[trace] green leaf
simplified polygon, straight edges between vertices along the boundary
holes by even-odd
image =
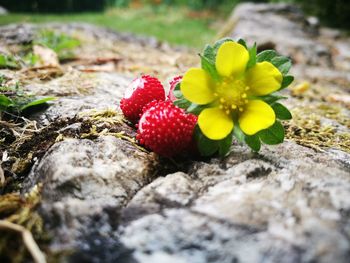
[[[294,77],[290,75],[285,75],[287,76],[283,76],[283,79],[281,84],[281,88],[279,90],[285,89],[286,88],[294,81]]]
[[[178,99],[182,99],[184,98],[182,93],[180,89],[180,83],[181,82],[177,83],[173,91],[173,95]]]
[[[174,90],[173,93],[174,96],[178,99],[182,99],[183,97],[183,96],[182,92],[178,90]]]
[[[265,50],[261,52],[257,55],[257,62],[261,62],[266,61],[270,62],[273,58],[277,56],[277,54],[275,50]]]
[[[200,54],[201,60],[201,64],[202,68],[210,74],[213,79],[217,81],[220,80],[220,77],[216,70],[215,63],[213,63],[210,61],[205,57],[201,55]]]
[[[281,120],[288,120],[292,119],[292,115],[288,109],[283,105],[279,103],[274,103],[272,106],[273,109],[275,113],[277,118]]]
[[[244,141],[245,135],[241,129],[238,123],[235,123],[233,132],[234,134],[234,135],[238,141],[238,142],[243,143]]]
[[[184,98],[182,99],[180,99],[173,102],[175,106],[178,106],[179,108],[186,109],[191,105],[191,102]]]
[[[31,107],[40,105],[45,104],[49,101],[55,100],[57,98],[53,97],[45,97],[47,98],[38,99],[30,102],[26,104],[20,108],[21,111],[25,110]]]
[[[280,100],[287,99],[287,97],[283,96],[270,94],[270,95],[263,96],[257,97],[255,98],[262,100],[267,103],[270,104],[274,103],[275,102]]]
[[[278,121],[276,121],[270,128],[263,130],[258,133],[258,135],[260,138],[265,144],[272,145],[278,144],[283,142],[285,134],[284,128],[282,124]]]
[[[282,56],[276,56],[278,57],[274,57],[271,61],[272,64],[279,69],[280,72],[284,75],[288,73],[292,65],[291,60],[290,58]]]
[[[238,43],[245,47],[247,50],[248,48],[246,42],[244,39],[240,39],[236,42]]]
[[[198,116],[202,110],[203,110],[208,106],[206,105],[200,105],[193,103],[187,108],[186,112],[187,111],[189,113],[190,113],[194,114]]]
[[[13,101],[11,99],[4,95],[0,94],[0,110],[4,110],[13,105]]]
[[[248,49],[249,55],[249,60],[247,64],[247,68],[249,68],[253,67],[256,63],[257,46],[255,42],[254,45],[252,48]]]
[[[221,139],[218,143],[219,149],[219,155],[222,157],[224,157],[229,153],[232,143],[233,136],[232,131],[227,137],[222,140]]]
[[[72,50],[77,47],[81,44],[79,40],[64,34],[53,31],[47,30],[43,30],[45,31],[41,31],[33,42],[33,44],[42,45],[47,47],[55,51],[60,59],[64,59],[71,58],[73,55]]]
[[[250,136],[247,135],[245,138],[245,141],[250,148],[254,151],[257,152],[259,151],[261,147],[261,143],[258,135],[254,135]]]
[[[210,62],[215,64],[215,58],[216,56],[215,51],[213,47],[209,45],[206,45],[203,51],[203,56],[209,60]]]
[[[27,64],[31,66],[34,66],[39,60],[40,59],[39,56],[35,55],[31,52],[27,53],[23,58],[23,61]]]
[[[209,139],[203,134],[198,126],[196,126],[195,131],[195,137],[197,144],[198,149],[201,155],[204,156],[210,156],[217,152],[218,148],[219,148],[218,141],[214,141]]]
[[[0,54],[0,68],[7,68],[16,69],[20,68],[20,66],[16,60],[13,56],[9,56],[4,54]]]

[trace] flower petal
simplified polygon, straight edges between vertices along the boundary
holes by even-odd
[[[259,100],[250,100],[245,107],[242,113],[241,112],[238,119],[240,127],[245,134],[249,135],[253,135],[261,130],[268,128],[274,124],[276,119],[275,114],[272,108],[268,104],[263,101]]]
[[[283,77],[279,70],[275,66],[269,62],[263,61],[265,62],[258,63],[247,71],[246,78],[246,82],[250,89],[250,94],[257,96],[261,96],[266,95],[278,90],[281,86],[282,81]]]
[[[231,132],[234,126],[233,121],[230,116],[228,116],[225,112],[220,109],[216,107],[217,108],[207,108],[201,112],[198,118],[198,124],[200,128],[204,135],[210,139],[214,140],[218,140],[223,139]]]
[[[229,41],[222,44],[218,50],[216,58],[216,68],[219,74],[220,75],[226,77],[233,76],[237,76],[244,73],[249,59],[249,54],[245,47],[235,42]]]
[[[213,81],[211,77],[207,72],[202,69],[198,68],[190,68],[185,74],[181,82],[180,88],[185,98],[190,101],[197,104],[203,105],[211,102],[215,99],[213,89],[214,85]]]

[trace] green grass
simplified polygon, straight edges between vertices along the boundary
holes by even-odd
[[[176,45],[184,45],[197,48],[202,47],[206,43],[213,41],[218,28],[214,28],[213,23],[221,16],[217,13],[214,14],[209,12],[192,13],[187,9],[183,7],[161,7],[157,9],[147,6],[136,9],[110,9],[103,13],[86,13],[58,15],[48,14],[16,14],[16,13],[0,16],[0,25],[12,23],[28,22],[35,23],[58,22],[85,22],[107,27],[122,32],[130,32],[148,36],[152,36]]]

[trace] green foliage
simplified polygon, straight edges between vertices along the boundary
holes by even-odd
[[[283,105],[279,103],[275,103],[271,105],[276,115],[276,119],[277,118],[281,120],[288,120],[292,119],[292,115],[288,109]]]
[[[278,144],[283,142],[285,134],[284,128],[282,124],[278,121],[276,121],[274,125],[273,125],[269,128],[258,132],[258,135],[262,142],[266,143],[264,144],[273,145]]]
[[[20,67],[19,61],[12,55],[10,55],[0,54],[0,69],[4,68],[15,69],[19,69]]]
[[[210,74],[215,81],[219,81],[220,79],[220,77],[216,69],[215,63],[216,62],[212,60],[207,58],[204,56],[200,55],[201,59],[201,67]]]
[[[259,151],[261,147],[261,143],[260,139],[258,135],[253,135],[251,136],[245,136],[245,141],[248,146],[254,151],[257,152]]]
[[[40,32],[33,42],[33,44],[46,46],[47,47],[55,51],[59,58],[60,59],[67,59],[72,57],[73,55],[72,50],[77,47],[81,44],[79,40],[71,37],[65,34],[54,32],[56,31],[45,30]]]
[[[217,152],[219,148],[218,141],[214,141],[209,139],[203,134],[198,126],[196,126],[194,135],[197,143],[197,147],[199,151],[202,156],[210,156]]]
[[[216,31],[212,26],[213,16],[200,16],[195,18],[189,17],[186,9],[182,7],[172,6],[164,6],[155,14],[153,9],[148,6],[140,8],[135,8],[111,9],[103,13],[90,13],[68,14],[36,14],[12,13],[0,16],[0,25],[12,23],[48,23],[57,22],[61,23],[84,22],[106,27],[121,32],[130,32],[136,34],[140,34],[148,36],[152,36],[162,41],[166,41],[172,44],[191,46],[199,49],[206,43],[215,37]]]
[[[23,91],[20,87],[18,83],[13,86],[9,86],[5,84],[5,78],[2,76],[0,76],[0,113],[5,112],[17,115],[21,115],[24,111],[29,109],[33,107],[45,104],[49,101],[56,99],[52,97],[38,98],[30,94]]]

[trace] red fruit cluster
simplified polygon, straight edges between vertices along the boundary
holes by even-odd
[[[167,96],[168,100],[164,102],[165,96],[164,88],[157,78],[149,76],[143,76],[134,80],[130,85],[125,93],[125,97],[121,101],[120,106],[126,118],[135,123],[139,120],[138,124],[137,139],[144,146],[165,157],[169,157],[180,154],[184,152],[193,150],[193,134],[194,128],[197,122],[197,116],[192,114],[188,114],[182,109],[174,105],[173,101],[177,99],[174,97],[173,92],[177,84],[181,81],[182,77],[175,77],[170,83],[170,90]]]
[[[164,101],[165,97],[165,92],[162,84],[157,78],[146,75],[136,79],[130,84],[125,93],[124,98],[120,101],[120,106],[126,118],[135,124],[141,116],[142,110],[145,105],[154,100]]]
[[[137,140],[143,145],[161,155],[167,157],[173,156],[189,150],[192,141],[194,128],[197,122],[197,116],[192,114],[188,114],[182,109],[176,106],[170,101],[164,101],[156,104],[147,109],[143,114],[138,125]]]

